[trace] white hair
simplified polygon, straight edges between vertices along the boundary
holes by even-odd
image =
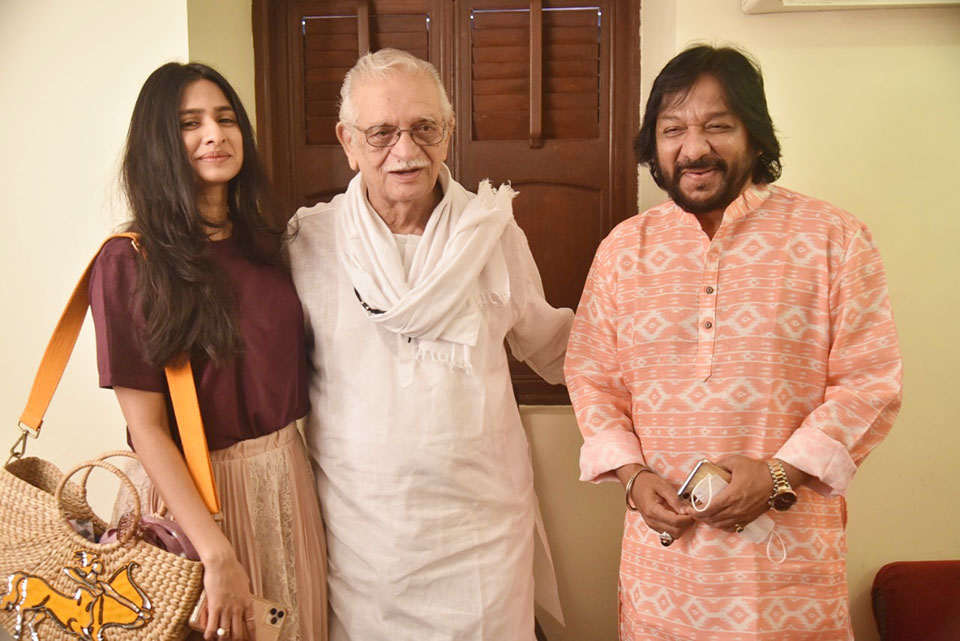
[[[354,90],[358,86],[374,82],[391,75],[425,76],[432,80],[440,96],[443,121],[450,123],[453,117],[453,109],[444,86],[436,69],[432,64],[405,51],[391,48],[385,48],[374,52],[369,52],[360,57],[352,68],[347,72],[340,90],[339,121],[346,124],[356,125],[358,113],[353,97]]]

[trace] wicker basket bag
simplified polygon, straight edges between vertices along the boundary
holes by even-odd
[[[179,641],[189,632],[186,623],[202,589],[203,565],[143,541],[135,527],[124,530],[116,541],[108,544],[92,543],[76,532],[67,519],[92,520],[98,536],[107,525],[95,516],[83,498],[84,490],[69,479],[79,471],[97,466],[116,474],[133,497],[137,489],[115,465],[98,460],[81,464],[60,478],[52,494],[48,491],[54,478],[49,473],[39,480],[43,487],[15,475],[18,471],[47,467],[33,464],[40,459],[22,459],[9,466],[0,477],[0,504],[7,506],[10,499],[24,502],[24,510],[0,520],[0,571],[8,578],[6,591],[0,601],[0,618],[14,639],[35,638],[54,641],[80,639]],[[139,523],[141,515],[139,501],[133,501],[133,523]]]
[[[118,538],[110,543],[93,543],[75,530],[71,521],[86,521],[92,526],[92,536],[98,541],[109,526],[92,511],[86,497],[86,480],[91,470],[99,467],[115,474],[132,497],[139,497],[133,483],[115,466],[101,459],[80,464],[64,475],[54,464],[40,458],[24,456],[28,439],[38,437],[45,414],[75,344],[88,307],[88,284],[91,261],[70,298],[45,352],[19,425],[21,432],[0,475],[0,623],[14,639],[108,641],[178,641],[188,634],[187,621],[202,590],[203,565],[148,543],[140,533],[141,507],[139,500],[132,501],[132,522],[118,531]],[[189,359],[165,368],[188,468],[200,494],[212,515],[220,512]],[[122,233],[134,242],[137,237]],[[80,472],[80,481],[71,480]]]

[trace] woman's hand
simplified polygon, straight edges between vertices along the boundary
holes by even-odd
[[[204,629],[204,638],[209,641],[229,640],[234,641],[256,641],[252,597],[249,587],[249,579],[236,557],[231,547],[227,545],[206,556],[200,555],[204,565],[204,587],[206,594],[206,611],[201,615],[200,622]],[[227,632],[220,638],[216,633],[219,628]]]

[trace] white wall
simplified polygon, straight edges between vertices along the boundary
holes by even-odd
[[[643,3],[643,96],[667,59],[693,41],[736,42],[753,53],[763,66],[769,106],[782,143],[784,171],[780,184],[833,202],[864,219],[877,238],[884,260],[904,357],[905,395],[903,409],[890,437],[865,461],[849,493],[848,574],[856,639],[863,641],[877,639],[869,601],[869,589],[878,567],[895,560],[960,558],[960,508],[951,493],[955,455],[960,449],[960,435],[956,423],[956,363],[960,357],[960,340],[951,325],[960,314],[960,255],[952,245],[960,233],[960,202],[955,195],[960,144],[960,9],[899,9],[751,15],[741,13],[739,0],[657,0]],[[645,208],[663,200],[663,194],[648,180],[642,183],[641,202]]]

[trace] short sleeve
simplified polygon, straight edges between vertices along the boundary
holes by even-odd
[[[148,364],[143,355],[142,340],[145,324],[141,310],[137,286],[139,256],[130,241],[124,238],[109,240],[98,256],[92,269],[89,287],[89,300],[95,327],[100,388],[111,388],[118,386],[147,391],[162,392],[166,389],[164,369]]]

